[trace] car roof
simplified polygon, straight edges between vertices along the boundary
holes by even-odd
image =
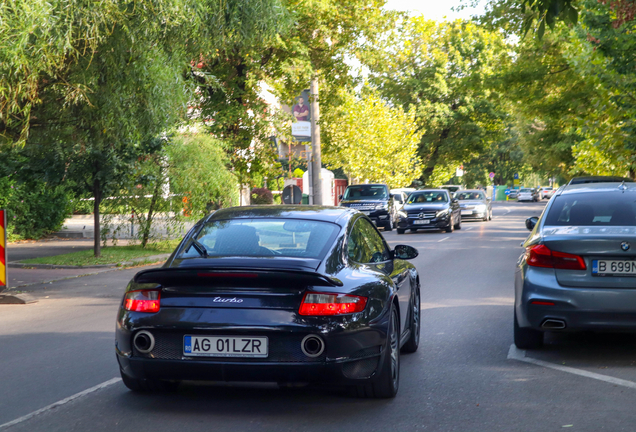
[[[415,191],[412,193],[423,192],[444,192],[448,193],[448,190],[444,189],[420,189]]]
[[[218,210],[206,218],[205,221],[236,219],[272,218],[297,219],[305,219],[335,223],[344,227],[353,215],[357,214],[356,210],[346,207],[322,206],[296,205],[259,205],[257,206],[250,206],[232,207]]]
[[[625,191],[636,192],[636,183],[601,182],[603,183],[586,183],[567,185],[558,189],[559,195],[579,193],[600,192],[621,192]]]
[[[628,178],[617,176],[585,176],[583,177],[576,177],[572,178],[568,184],[569,185],[581,184],[588,183],[595,183],[618,182],[634,182],[634,180]]]

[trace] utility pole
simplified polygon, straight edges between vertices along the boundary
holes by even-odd
[[[322,199],[321,148],[319,118],[319,95],[318,78],[315,73],[312,77],[310,85],[311,113],[311,136],[312,152],[310,164],[310,187],[313,185],[313,197],[313,201],[309,203],[316,205],[323,205]]]

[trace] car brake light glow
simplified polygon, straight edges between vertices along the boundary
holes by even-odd
[[[547,246],[541,244],[528,247],[526,250],[526,261],[529,266],[550,268],[572,270],[586,270],[586,265],[584,259],[580,256],[572,254],[550,250]]]
[[[536,305],[550,306],[554,306],[555,304],[554,302],[544,301],[532,301],[531,304]]]
[[[136,291],[130,291],[126,293],[124,300],[124,309],[129,311],[140,312],[155,313],[160,310],[160,291],[154,290],[138,290]]]
[[[240,278],[257,278],[259,274],[253,273],[247,273],[225,272],[200,272],[196,274],[200,277],[217,277]]]
[[[354,295],[310,293],[305,294],[298,313],[305,316],[314,316],[337,315],[361,312],[365,309],[368,298]]]

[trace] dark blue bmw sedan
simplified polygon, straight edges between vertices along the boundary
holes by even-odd
[[[140,271],[128,285],[117,316],[116,352],[124,385],[135,391],[165,390],[176,387],[180,381],[266,381],[282,384],[319,384],[350,388],[362,397],[390,398],[395,396],[399,387],[400,352],[414,352],[418,349],[420,329],[420,281],[415,267],[407,261],[417,256],[416,249],[403,244],[390,249],[371,221],[359,211],[340,207],[281,206],[257,206],[219,210],[198,222],[186,236],[162,268]]]

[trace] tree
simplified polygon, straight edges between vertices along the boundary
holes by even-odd
[[[491,142],[498,142],[505,133],[506,111],[501,108],[502,94],[497,92],[493,82],[496,73],[509,62],[508,47],[500,35],[483,29],[473,23],[461,21],[439,23],[418,17],[407,20],[390,35],[386,37],[380,49],[369,50],[362,57],[371,70],[371,82],[377,85],[382,95],[395,104],[415,111],[417,121],[424,132],[419,145],[419,154],[425,166],[420,178],[426,183],[440,183],[451,177],[457,166],[483,152]]]
[[[363,181],[385,183],[392,187],[407,187],[420,173],[421,168],[417,152],[417,147],[421,133],[418,131],[413,112],[406,113],[402,108],[390,106],[371,90],[367,89],[359,98],[348,92],[341,95],[342,104],[328,111],[323,118],[322,130],[324,134],[323,160],[327,164],[336,168],[342,168],[350,178],[355,178]]]

